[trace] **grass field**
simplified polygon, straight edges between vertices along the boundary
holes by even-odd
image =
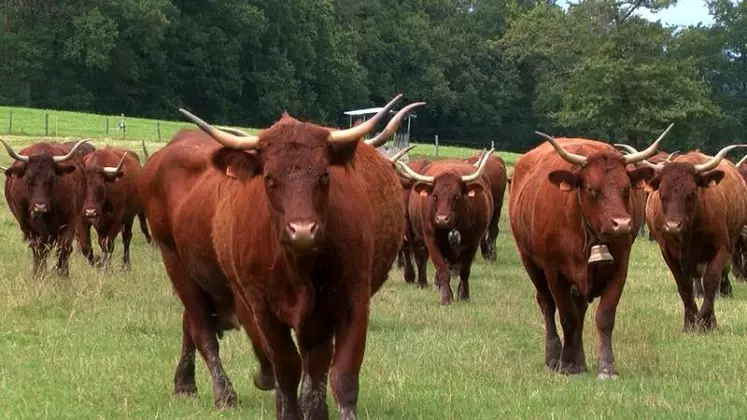
[[[596,380],[596,336],[593,320],[596,301],[587,314],[584,341],[590,373],[567,378],[544,369],[544,329],[533,288],[519,262],[506,221],[504,205],[496,264],[486,264],[478,255],[471,282],[472,301],[441,308],[436,290],[419,290],[404,283],[401,272],[394,268],[385,287],[374,297],[358,407],[359,418],[378,419],[631,418],[740,418],[747,407],[747,360],[744,356],[747,331],[747,285],[735,282],[733,299],[717,299],[716,309],[720,330],[709,334],[681,334],[682,308],[675,287],[656,246],[640,238],[634,246],[630,273],[618,313],[613,339],[620,379],[603,382]],[[136,227],[132,272],[106,275],[88,267],[78,252],[73,259],[69,282],[53,276],[41,281],[29,278],[31,259],[16,223],[4,203],[0,207],[0,239],[4,243],[0,263],[0,417],[10,419],[64,418],[77,419],[99,418],[196,419],[239,418],[274,419],[274,394],[255,390],[250,379],[257,366],[244,332],[227,333],[220,346],[223,363],[239,394],[240,406],[232,411],[217,411],[213,406],[210,381],[203,361],[197,358],[198,398],[186,399],[173,396],[173,376],[181,345],[181,304],[173,294],[158,253],[147,246]],[[123,145],[140,152],[138,143],[106,140],[93,143]],[[30,144],[32,138],[10,137],[14,145]],[[0,164],[11,162],[5,153],[0,153]],[[121,258],[121,242],[117,243],[115,259]],[[475,151],[455,150],[454,154],[471,154]],[[162,145],[149,142],[151,152]],[[505,155],[510,164],[517,156]]]

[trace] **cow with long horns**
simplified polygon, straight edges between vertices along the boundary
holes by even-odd
[[[474,257],[486,232],[493,209],[493,201],[490,190],[490,184],[482,175],[493,150],[482,155],[474,165],[461,160],[443,160],[433,162],[425,167],[422,173],[415,172],[406,165],[398,162],[397,166],[402,176],[414,182],[411,188],[408,209],[411,226],[412,239],[408,244],[418,267],[418,284],[422,287],[426,287],[426,267],[429,256],[436,269],[435,282],[441,293],[441,305],[447,305],[452,302],[453,294],[450,282],[452,270],[459,275],[458,298],[463,301],[470,298],[469,279]]]
[[[83,236],[81,211],[86,187],[86,182],[82,164],[76,155],[80,147],[91,139],[78,141],[71,149],[58,144],[36,143],[17,152],[6,142],[0,139],[9,155],[15,160],[12,166],[5,170],[5,197],[11,211],[16,219],[33,254],[33,276],[40,275],[44,269],[49,252],[57,247],[57,273],[62,276],[69,276],[69,257],[73,248],[73,240],[76,235],[84,255],[91,247],[90,238],[87,242]]]
[[[276,388],[278,417],[286,418],[327,418],[326,379],[331,362],[331,385],[343,419],[355,417],[358,389],[358,374],[363,358],[370,298],[386,279],[404,234],[403,208],[400,183],[391,163],[372,147],[359,141],[393,106],[400,94],[372,119],[351,129],[338,131],[298,121],[287,115],[256,137],[236,130],[215,128],[186,111],[180,111],[205,132],[181,131],[167,146],[153,154],[143,168],[139,190],[153,234],[160,248],[169,276],[185,308],[182,356],[175,377],[175,388],[178,393],[195,393],[194,360],[195,346],[206,361],[213,380],[214,399],[217,405],[235,405],[236,394],[220,363],[217,338],[223,330],[239,327],[236,315],[247,330],[260,362],[260,373],[254,383],[262,389]],[[289,332],[295,330],[301,352],[300,358]],[[300,404],[297,393],[299,381],[303,375]]]
[[[747,145],[732,145],[724,148],[712,158],[696,151],[675,157],[669,162],[647,165],[656,171],[656,176],[648,183],[652,192],[646,206],[646,218],[649,229],[659,245],[663,257],[674,277],[684,308],[683,332],[698,329],[711,330],[717,327],[714,305],[716,291],[723,287],[723,279],[742,229],[747,223],[747,185],[735,166],[723,158],[730,150]],[[694,297],[693,280],[702,281],[704,299],[699,311]]]
[[[85,235],[90,238],[90,227],[93,226],[96,230],[102,254],[102,266],[108,270],[116,238],[121,231],[123,248],[123,268],[128,271],[131,267],[130,254],[130,245],[132,237],[132,229],[135,217],[139,217],[140,227],[149,244],[151,240],[144,213],[139,203],[137,192],[137,181],[141,168],[138,155],[130,150],[108,147],[88,154],[84,159],[86,182],[87,186],[83,209]],[[93,255],[87,255],[88,261],[94,261]]]
[[[672,125],[645,151],[624,156],[610,145],[598,141],[575,138],[556,138],[540,133],[547,141],[519,158],[514,169],[509,196],[510,225],[520,258],[536,290],[536,299],[545,320],[545,365],[564,374],[577,374],[587,370],[582,339],[584,319],[589,303],[599,296],[600,302],[594,319],[600,341],[597,370],[599,379],[617,376],[612,347],[612,335],[617,307],[626,279],[631,248],[643,219],[639,201],[645,199],[644,184],[655,173],[650,167],[636,168],[632,165],[653,155]],[[559,313],[564,339],[561,345],[555,321],[556,308]]]

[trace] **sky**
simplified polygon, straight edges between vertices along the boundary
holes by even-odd
[[[655,14],[645,9],[636,10],[636,14],[652,21],[660,20],[665,25],[675,25],[680,26],[697,25],[699,22],[706,26],[713,24],[712,17],[709,15],[705,0],[679,0],[677,4]],[[566,3],[576,3],[578,0],[566,0]]]

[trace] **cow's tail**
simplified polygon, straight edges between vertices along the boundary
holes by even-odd
[[[141,144],[145,158],[146,163],[149,158],[149,154],[145,144],[144,140],[141,140]]]

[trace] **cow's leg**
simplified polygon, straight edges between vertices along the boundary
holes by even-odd
[[[432,262],[436,270],[435,281],[434,281],[441,293],[441,305],[447,305],[451,304],[453,298],[453,294],[450,283],[451,277],[451,272],[448,264],[439,249],[435,241],[435,237],[431,234],[426,236],[425,240],[426,246]]]
[[[588,303],[584,297],[579,295],[572,295],[573,299],[576,305],[579,321],[577,336],[577,341],[575,347],[576,352],[575,357],[576,364],[583,372],[588,370],[586,363],[585,354],[583,343],[583,332],[585,320],[585,315],[588,308]]]
[[[418,270],[418,288],[427,288],[427,274],[426,272],[428,259],[429,257],[427,248],[422,244],[417,243],[413,242],[411,248],[415,262],[417,266]]]
[[[709,263],[703,277],[704,289],[704,299],[699,312],[699,318],[703,328],[707,331],[717,329],[717,323],[714,308],[714,304],[715,296],[722,280],[724,265],[728,262],[729,254],[727,250],[723,248],[719,248],[713,258]]]
[[[359,373],[363,361],[365,349],[369,306],[368,296],[351,296],[350,303],[355,302],[351,308],[338,325],[335,337],[335,349],[331,373],[331,383],[333,392],[339,411],[341,420],[351,420],[356,418],[356,410],[359,388]]]
[[[125,220],[122,226],[123,259],[122,262],[124,271],[130,271],[131,267],[131,263],[130,246],[133,234],[132,235],[132,230],[134,222],[134,216],[128,220]]]
[[[411,248],[410,244],[411,240],[406,238],[402,246],[401,252],[402,252],[404,267],[404,278],[406,283],[414,283],[416,276],[411,257]],[[413,250],[412,255],[415,251]]]
[[[90,223],[80,222],[76,233],[78,242],[81,252],[87,260],[91,266],[96,266],[97,262],[93,252],[93,248],[91,242],[91,235],[90,231],[91,227]]]
[[[191,336],[193,341],[208,367],[212,379],[214,403],[219,408],[236,406],[237,397],[230,380],[223,369],[219,355],[219,345],[214,323],[210,316],[211,312],[209,308],[208,298],[198,287],[195,281],[187,276],[183,269],[184,266],[176,253],[165,247],[160,247],[165,267],[175,289],[189,315]]]
[[[528,274],[536,289],[536,300],[543,314],[545,325],[545,365],[551,369],[558,370],[561,352],[561,342],[559,337],[555,320],[556,305],[554,299],[550,290],[543,270],[533,263],[529,257],[521,255],[522,262]]]
[[[50,251],[50,247],[46,244],[40,240],[36,239],[32,239],[30,243],[30,247],[32,251],[33,257],[33,271],[32,273],[34,277],[38,277],[44,273],[46,266],[46,260]]]
[[[148,244],[151,244],[152,238],[150,234],[145,214],[143,210],[142,210],[137,214],[141,230]]]
[[[195,376],[195,354],[196,348],[192,337],[189,313],[185,309],[183,312],[183,323],[182,321],[183,338],[181,355],[175,373],[174,381],[175,393],[181,395],[195,395],[197,391]]]
[[[598,352],[597,375],[598,379],[607,379],[616,377],[618,373],[616,369],[614,355],[612,348],[612,335],[615,324],[617,307],[624,288],[627,276],[629,260],[629,254],[624,254],[615,263],[617,267],[612,278],[603,290],[595,316],[595,321],[599,342]]]
[[[679,261],[675,258],[671,256],[662,248],[662,255],[672,274],[676,283],[678,292],[683,303],[684,313],[683,332],[690,331],[696,326],[696,315],[698,310],[694,295],[692,278],[684,274],[680,267]]]
[[[584,372],[587,368],[583,365],[577,365],[577,359],[578,353],[577,346],[581,343],[580,330],[580,326],[582,321],[579,316],[577,306],[571,295],[569,284],[563,276],[555,270],[545,270],[545,275],[549,287],[555,300],[559,314],[564,336],[561,353],[559,372],[566,374],[576,374]]]
[[[460,265],[459,270],[460,281],[458,287],[458,299],[465,301],[468,301],[470,297],[469,280],[471,270],[471,266],[477,253],[477,248],[475,247],[464,252]]]
[[[272,362],[276,380],[276,418],[280,420],[298,420],[302,418],[298,397],[298,386],[300,381],[302,368],[301,360],[297,351],[288,327],[279,322],[268,309],[262,308],[255,312],[255,317],[258,327],[265,339],[267,352]]]
[[[496,241],[499,231],[499,226],[500,210],[494,210],[489,223],[486,234],[482,239],[480,243],[480,250],[484,260],[493,262],[497,260],[496,249]]]
[[[254,376],[253,382],[256,387],[261,390],[267,391],[275,389],[275,377],[271,362],[263,345],[262,337],[251,310],[241,303],[237,301],[236,306],[237,314],[242,321],[242,324],[250,341],[259,364],[258,372]]]
[[[302,350],[303,358],[303,375],[300,400],[301,408],[305,419],[320,419],[325,420],[329,418],[326,400],[327,378],[333,352],[332,336],[330,339],[310,350]]]
[[[110,271],[110,262],[111,258],[114,248],[116,235],[112,236],[107,232],[99,235],[98,240],[102,253],[102,257],[101,264],[102,268],[106,271]]]
[[[722,277],[719,288],[719,292],[720,296],[725,297],[732,297],[733,295],[731,282],[729,276],[731,269],[731,265],[729,261],[727,261],[724,266]]]
[[[73,249],[73,236],[75,231],[71,229],[70,231],[63,232],[58,243],[57,254],[57,261],[56,268],[58,275],[65,277],[69,277],[69,258]]]

